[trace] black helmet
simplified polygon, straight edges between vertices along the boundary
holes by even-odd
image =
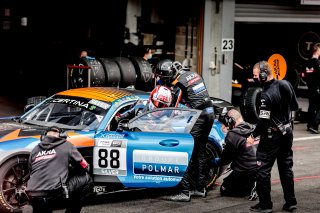
[[[160,60],[156,66],[155,72],[157,77],[158,75],[161,78],[171,78],[173,75],[171,67],[173,62],[172,60],[168,59],[164,59]]]
[[[182,64],[178,61],[174,61],[171,66],[172,74],[173,79],[177,79],[175,78],[180,74],[182,74],[183,69],[184,71]]]

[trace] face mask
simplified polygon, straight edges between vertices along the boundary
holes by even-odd
[[[151,53],[148,57],[148,59],[151,59],[152,58],[152,54]]]
[[[256,83],[260,83],[259,79],[257,78],[253,78],[253,81]]]

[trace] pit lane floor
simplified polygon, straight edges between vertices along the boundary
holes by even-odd
[[[202,212],[207,213],[212,212],[235,213],[250,212],[249,207],[256,204],[258,201],[250,201],[245,198],[239,198],[221,197],[219,193],[219,187],[225,174],[217,180],[214,190],[208,192],[207,198],[194,198],[189,202],[184,203],[167,201],[162,199],[162,195],[168,193],[168,190],[142,190],[130,192],[123,192],[99,196],[86,202],[81,213],[107,213],[115,212],[123,213],[154,212],[160,212],[164,213],[169,212]],[[294,155],[294,164],[293,168],[295,175],[295,187],[298,204],[298,212],[320,212],[320,168],[319,164],[320,160],[320,135],[312,134],[306,131],[306,123],[296,123],[294,127],[294,143],[293,147]],[[271,193],[274,206],[272,212],[284,212],[281,210],[284,202],[283,195],[276,164],[272,171],[272,189]],[[65,211],[61,209],[53,211],[55,213],[61,213]]]

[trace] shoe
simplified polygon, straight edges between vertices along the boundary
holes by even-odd
[[[290,205],[284,204],[282,210],[290,212],[295,212],[297,210],[297,206],[295,205]]]
[[[191,196],[200,197],[206,197],[207,196],[207,192],[205,188],[201,191],[200,191],[196,189],[191,191],[190,194]]]
[[[173,201],[182,202],[189,202],[191,200],[190,191],[185,191],[187,192],[179,192],[179,193],[164,197],[165,200]]]
[[[263,208],[259,206],[261,205],[257,204],[255,205],[250,207],[250,211],[256,212],[267,213],[272,213],[272,208]]]
[[[315,134],[319,134],[320,132],[316,129],[312,127],[310,127],[309,126],[308,131],[310,131]]]

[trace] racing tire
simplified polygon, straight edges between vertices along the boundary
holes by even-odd
[[[258,109],[259,106],[258,106],[261,95],[262,89],[261,87],[249,87],[245,93],[243,97],[242,104],[240,107],[240,108],[245,120],[250,123],[254,123],[253,124],[257,123],[259,118]]]
[[[81,88],[90,86],[91,87],[104,86],[105,84],[106,75],[103,67],[100,61],[95,59],[80,58],[78,63],[77,66],[87,66],[91,67],[90,78],[90,83],[89,80],[88,69],[86,68],[80,69],[82,68],[76,68],[72,69],[69,73],[70,88]]]
[[[216,158],[220,158],[221,156],[221,152],[210,142],[208,142],[206,146],[205,156],[206,162],[207,162],[205,166],[206,176],[206,186],[207,190],[209,190],[213,188],[215,183],[219,176],[218,176],[220,173],[220,166],[219,166],[214,162]]]
[[[292,65],[288,67],[288,70],[284,79],[291,83],[291,84],[295,90],[297,88],[300,80],[299,70],[293,65]]]
[[[0,213],[19,212],[28,202],[28,198],[25,191],[27,182],[29,178],[28,161],[27,156],[17,156],[10,159],[6,162],[0,167]]]
[[[48,97],[44,96],[34,96],[32,97],[31,97],[27,99],[27,103],[24,108],[24,112],[29,111],[29,110],[43,101]]]
[[[121,76],[120,88],[121,87],[125,87],[134,86],[136,81],[136,73],[135,68],[133,64],[128,58],[124,57],[115,57],[114,60],[118,65],[120,70]]]
[[[148,91],[152,91],[153,87],[153,75],[152,68],[149,62],[141,57],[129,57],[130,60],[133,64],[134,65],[137,77],[136,79],[135,88],[139,90]]]
[[[100,58],[101,63],[104,68],[106,75],[106,86],[110,86],[115,87],[119,86],[121,80],[121,76],[119,67],[115,61],[109,58]]]
[[[34,104],[32,105],[36,105],[40,103],[48,97],[45,96],[34,96],[27,99],[27,105]]]

